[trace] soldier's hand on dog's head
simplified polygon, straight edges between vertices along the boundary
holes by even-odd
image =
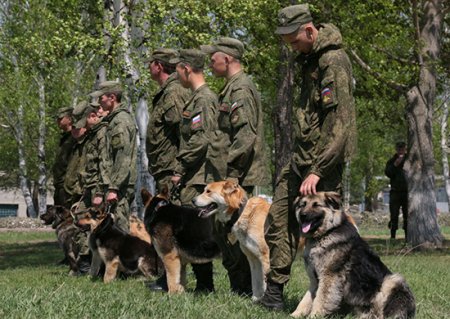
[[[299,189],[300,194],[305,196],[306,195],[311,195],[316,194],[316,187],[320,179],[320,177],[319,176],[312,173],[310,173],[302,183]]]

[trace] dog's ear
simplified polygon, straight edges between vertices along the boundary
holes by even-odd
[[[142,201],[144,205],[144,207],[147,207],[149,204],[152,198],[152,195],[147,189],[143,188],[141,190],[141,195]]]
[[[158,197],[165,199],[165,200],[169,200],[170,198],[170,192],[167,184],[165,185],[164,186],[161,191],[158,195]]]
[[[325,192],[324,195],[326,204],[332,208],[333,209],[340,209],[341,205],[341,197],[339,193],[335,192]]]
[[[225,182],[223,189],[224,193],[227,194],[227,195],[232,193],[237,190],[239,186],[237,181],[236,181],[233,179],[227,179]]]

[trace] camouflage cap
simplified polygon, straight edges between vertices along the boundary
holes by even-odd
[[[148,61],[149,62],[153,62],[151,61],[157,60],[171,64],[169,61],[174,58],[177,57],[178,53],[177,51],[173,49],[163,48],[159,48],[152,53]]]
[[[238,59],[241,59],[244,53],[244,46],[242,42],[236,39],[228,37],[221,37],[215,41],[212,45],[204,45],[200,46],[201,50],[208,54],[212,54],[216,52],[222,52],[226,54],[230,55]]]
[[[72,115],[75,121],[79,119],[79,118],[84,112],[86,108],[87,108],[89,104],[86,100],[83,100],[77,104],[73,109]]]
[[[96,98],[100,97],[105,94],[110,93],[122,93],[122,87],[119,81],[105,81],[105,82],[101,82],[99,85],[99,89],[89,94],[91,97]]]
[[[199,69],[203,69],[204,68],[205,60],[205,53],[199,50],[195,49],[181,49],[178,56],[170,60],[170,63],[175,64],[177,64],[181,62],[186,63],[194,67]]]
[[[66,116],[71,116],[73,111],[73,107],[62,107],[57,110],[56,119],[61,119]]]
[[[279,25],[274,33],[281,35],[291,34],[292,33],[299,29],[300,26],[312,21],[312,17],[310,13],[309,6],[306,4],[302,4],[296,5],[286,7],[280,10],[278,14],[278,19]]]
[[[86,104],[86,107],[83,112],[77,119],[74,125],[74,127],[78,129],[82,128],[86,126],[86,122],[88,115],[94,112],[96,113],[97,111],[97,109],[91,106]]]

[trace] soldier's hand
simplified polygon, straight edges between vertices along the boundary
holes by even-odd
[[[110,190],[108,193],[106,200],[108,203],[118,201],[118,196],[116,191]]]
[[[300,187],[299,191],[301,195],[309,195],[316,194],[316,187],[320,179],[321,178],[317,175],[313,174],[309,174],[306,178],[302,183]]]
[[[102,204],[103,200],[102,196],[95,196],[92,202],[93,205],[96,206],[100,206]]]
[[[182,176],[175,175],[171,177],[171,180],[174,185],[178,185],[180,183],[181,177]]]

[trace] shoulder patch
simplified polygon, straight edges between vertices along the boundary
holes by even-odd
[[[199,114],[195,116],[192,119],[191,128],[194,129],[198,128],[202,126],[202,121],[201,114]]]
[[[326,87],[322,89],[321,94],[322,104],[324,105],[328,105],[334,103],[334,96],[332,87]]]

